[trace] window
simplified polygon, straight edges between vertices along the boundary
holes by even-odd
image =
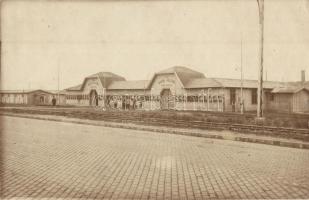
[[[219,96],[213,96],[212,99],[213,103],[216,103],[218,99],[216,98]]]
[[[177,96],[176,99],[177,102],[184,102],[184,96]]]
[[[274,94],[271,93],[270,96],[270,101],[274,101]]]
[[[197,96],[187,96],[187,102],[197,102],[198,98]]]
[[[251,92],[252,92],[251,95],[251,103],[253,104],[257,104],[257,89],[252,89]]]
[[[207,102],[208,99],[207,96],[204,96],[204,102]]]
[[[210,94],[208,97],[209,101],[209,103],[213,103],[213,98]]]

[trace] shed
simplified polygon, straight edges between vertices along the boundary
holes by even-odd
[[[271,107],[275,110],[280,110],[290,112],[299,112],[303,113],[305,112],[309,112],[309,88],[303,86],[299,87],[295,86],[288,86],[286,87],[282,87],[274,88],[271,92],[272,96],[270,100],[270,107]]]

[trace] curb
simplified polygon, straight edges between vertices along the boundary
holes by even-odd
[[[100,123],[93,121],[85,122],[87,121],[79,121],[68,119],[63,119],[47,118],[35,116],[20,115],[16,114],[6,113],[0,113],[0,117],[1,115],[24,118],[60,122],[71,123],[89,125],[100,126],[114,128],[118,128],[135,130],[144,131],[148,131],[160,133],[164,133],[180,135],[207,138],[212,139],[216,139],[236,141],[244,142],[255,143],[270,145],[285,147],[294,148],[305,149],[309,149],[309,143],[293,142],[274,140],[256,138],[246,137],[225,137],[221,135],[208,134],[204,134],[197,132],[183,131],[175,130],[171,130],[159,128],[145,127],[132,126],[124,124],[114,124],[107,122],[102,121]]]

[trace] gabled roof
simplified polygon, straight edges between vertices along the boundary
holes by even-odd
[[[220,78],[215,78],[215,80],[219,82],[223,88],[224,87],[237,88],[241,87],[242,84],[244,88],[257,88],[257,81],[253,80],[244,80],[242,81],[238,79],[234,79]]]
[[[64,90],[73,91],[77,91],[81,90],[82,84],[78,84],[80,85],[73,86],[66,89]]]
[[[243,88],[258,88],[258,80],[246,80],[222,78],[206,78],[204,74],[188,68],[180,66],[176,66],[158,72],[154,74],[150,81],[145,81],[144,80],[138,81],[126,81],[124,77],[118,75],[110,72],[99,72],[86,77],[83,81],[83,83],[66,89],[66,91],[79,91],[83,89],[87,80],[95,78],[99,79],[102,86],[110,90],[135,90],[150,89],[155,78],[159,75],[169,74],[173,74],[179,81],[182,87],[186,89],[197,88],[212,88],[216,87],[233,88],[240,88],[242,84]],[[263,84],[263,88],[268,89],[281,88],[280,91],[288,91],[290,90],[295,91],[290,87],[294,87],[298,88],[302,86],[309,90],[309,81],[304,83],[298,82],[286,82],[264,81]],[[273,91],[276,92],[276,90]]]
[[[111,72],[100,72],[96,73],[86,77],[83,81],[83,83],[69,88],[64,89],[67,91],[79,91],[83,89],[87,80],[97,78],[101,83],[103,87],[108,88],[110,84],[114,81],[125,81],[125,78]]]
[[[305,90],[309,92],[309,88],[307,88],[303,86],[298,87],[296,86],[289,86],[285,87],[279,87],[275,88],[270,92],[274,93],[289,94],[297,93],[298,92],[302,90]]]
[[[55,94],[50,91],[38,89],[37,90],[33,90],[26,93],[34,93],[39,92],[44,93],[53,94]]]
[[[178,78],[181,83],[183,87],[190,81],[195,78],[205,78],[205,76],[204,74],[193,70],[186,67],[180,66],[175,66],[155,73],[151,80],[150,80],[148,85],[147,88],[150,88],[152,83],[157,75],[168,74],[175,74]]]
[[[27,93],[32,91],[34,90],[0,90],[0,93],[3,94],[10,94],[8,93],[13,94],[17,94],[22,93],[20,94],[25,93]]]
[[[50,91],[38,89],[35,90],[0,90],[0,93],[3,94],[26,94],[38,92],[46,93],[51,94],[55,94]]]
[[[156,73],[159,74],[171,74],[177,72],[175,73],[182,74],[180,73],[189,74],[193,74],[203,77],[205,77],[204,74],[201,73],[186,67],[182,66],[173,66],[175,67],[171,67],[164,70],[162,70]]]
[[[241,83],[243,86],[243,88],[257,88],[258,86],[258,81],[256,80],[243,80],[243,82],[242,84],[240,79],[232,79],[220,78],[216,78],[214,79],[220,83],[221,83],[222,87],[238,88],[241,87]],[[272,88],[281,86],[284,83],[278,82],[268,81],[264,81],[263,84],[263,88],[268,89],[272,89]]]
[[[91,75],[85,78],[97,78],[97,76],[100,80],[103,86],[104,85],[109,84],[110,79],[111,80],[116,81],[116,80],[120,81],[121,80],[125,80],[125,78],[116,74],[115,74],[111,72],[98,72],[98,73]]]
[[[242,83],[244,88],[257,88],[258,86],[258,81],[256,80],[243,80],[243,84],[240,79],[214,78],[206,78],[205,75],[199,72],[190,69],[186,67],[176,66],[177,67],[173,67],[157,72],[149,82],[148,89],[150,88],[153,81],[157,75],[166,74],[175,74],[179,79],[184,88],[188,89],[193,88],[199,88],[220,87],[233,88],[237,88],[241,87]],[[266,89],[272,89],[276,87],[282,86],[283,82],[264,81],[264,83],[263,87]]]
[[[85,79],[82,85],[82,86],[81,90],[84,86],[84,82],[85,83],[86,79],[91,78],[99,78],[100,81],[103,87],[108,88],[109,84],[111,84],[111,82],[116,81],[125,81],[125,78],[116,74],[115,74],[111,72],[98,72],[98,73],[91,75],[85,78]]]
[[[242,83],[241,85],[241,80],[237,79],[216,78],[196,78],[191,80],[190,80],[184,87],[188,89],[193,88],[207,88],[216,87],[235,88],[239,88],[243,85],[243,88],[257,88],[259,83],[255,80],[243,80],[243,84]],[[284,84],[280,82],[264,81],[263,88],[267,89],[271,89],[275,87],[278,87],[283,85]]]
[[[110,90],[128,90],[145,89],[147,86],[149,82],[148,80],[140,80],[136,81],[114,81],[109,85],[107,89]]]
[[[190,82],[189,80],[185,86],[186,89],[201,88],[209,87],[210,88],[222,87],[222,84],[219,82],[215,80],[217,79],[213,78],[194,78],[196,79],[191,79]]]
[[[100,72],[93,74],[89,76],[86,76],[90,78],[93,77],[98,77],[96,76],[103,77],[118,77],[124,79],[124,78],[118,75],[111,72]]]

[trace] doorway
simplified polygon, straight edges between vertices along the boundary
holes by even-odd
[[[230,91],[230,103],[232,108],[232,112],[236,112],[236,89],[235,88],[231,88]]]
[[[90,104],[89,102],[90,106],[98,106],[98,92],[97,94],[96,90],[91,90],[90,93],[90,100],[89,98]]]
[[[170,89],[164,89],[161,91],[160,98],[161,96],[160,104],[161,110],[166,110],[173,109],[175,107],[174,102],[173,96]]]

